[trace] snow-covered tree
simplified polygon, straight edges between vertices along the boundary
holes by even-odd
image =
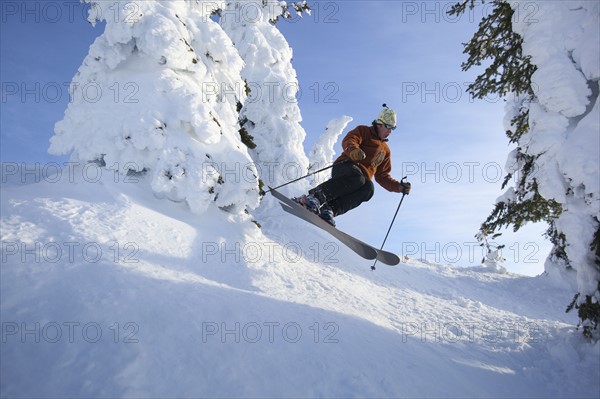
[[[491,272],[502,273],[502,274],[507,273],[507,269],[502,266],[505,260],[502,255],[501,251],[504,247],[504,245],[498,245],[491,241],[501,235],[501,233],[497,233],[488,238],[486,234],[480,231],[476,236],[476,237],[480,243],[480,246],[485,248],[486,253],[482,259],[481,263],[487,271]]]
[[[235,88],[245,85],[241,75],[243,62],[228,36],[211,17],[217,3],[209,1],[101,1],[85,0],[91,4],[89,20],[93,23],[99,20],[107,22],[104,33],[94,42],[71,84],[72,98],[63,120],[56,124],[49,151],[54,154],[72,154],[73,160],[85,162],[95,161],[111,169],[118,169],[121,173],[144,172],[151,178],[152,190],[176,200],[185,200],[193,212],[202,213],[212,204],[235,213],[257,206],[259,201],[257,170],[239,134],[238,112],[246,98],[246,93]]]
[[[511,224],[516,231],[529,221],[546,221],[549,226],[547,234],[554,246],[544,265],[549,273],[558,266],[577,273],[578,292],[568,309],[577,308],[585,336],[599,338],[600,305],[600,111],[598,101],[600,74],[600,3],[596,1],[555,1],[528,3],[528,10],[523,9],[523,1],[493,0],[490,13],[483,18],[475,35],[464,47],[469,59],[463,66],[465,70],[489,60],[488,67],[469,88],[474,97],[482,98],[491,93],[512,94],[507,102],[505,124],[508,137],[518,147],[510,153],[507,163],[508,172],[503,187],[515,182],[498,200],[495,208],[480,230],[485,235]],[[460,14],[475,6],[475,0],[464,0],[454,6],[450,13]]]
[[[272,186],[281,184],[296,177],[307,170],[309,162],[304,152],[303,145],[306,134],[300,124],[301,116],[296,97],[299,89],[296,73],[292,65],[292,49],[274,23],[282,16],[287,17],[291,9],[285,2],[270,0],[233,0],[223,2],[222,7],[219,11],[221,25],[230,37],[243,60],[245,64],[241,72],[248,95],[248,99],[240,110],[240,132],[251,149],[251,154],[259,171],[261,181]],[[306,1],[291,4],[297,13],[307,10]]]
[[[313,145],[308,155],[309,161],[310,163],[309,172],[314,172],[322,168],[329,166],[334,160],[335,153],[334,146],[340,136],[346,127],[353,119],[348,116],[341,116],[343,117],[333,119],[329,121],[324,131]],[[328,176],[324,174],[319,175],[314,175],[311,185],[315,186],[325,181]]]

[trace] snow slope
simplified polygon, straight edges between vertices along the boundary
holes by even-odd
[[[369,271],[370,262],[360,259],[326,235],[275,208],[260,220],[260,230],[250,216],[231,215],[217,210],[196,216],[183,204],[153,197],[150,182],[138,177],[126,179],[103,170],[97,175],[78,165],[55,176],[38,177],[21,184],[20,175],[3,173],[1,212],[2,257],[1,274],[1,397],[497,397],[599,397],[599,343],[590,349],[573,326],[576,315],[563,312],[574,290],[548,276],[534,277],[488,273],[479,268],[459,268],[407,259],[397,267],[379,266],[376,272]],[[402,231],[395,231],[396,239],[402,239]]]

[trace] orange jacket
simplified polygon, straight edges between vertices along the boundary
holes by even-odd
[[[391,170],[391,152],[389,147],[386,142],[380,139],[376,132],[374,127],[361,125],[350,131],[344,138],[342,142],[343,153],[335,162],[346,160],[350,160],[349,153],[356,148],[361,148],[365,153],[367,157],[363,160],[355,163],[361,168],[365,175],[370,181],[374,176],[377,183],[387,190],[393,192],[401,192],[401,184],[390,176]]]

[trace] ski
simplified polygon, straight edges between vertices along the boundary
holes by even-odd
[[[378,249],[334,227],[313,213],[309,211],[296,202],[273,189],[269,190],[277,199],[281,201],[281,205],[283,210],[300,218],[318,227],[327,232],[337,239],[360,256],[368,260],[376,259],[385,264],[392,266],[396,265],[401,261],[396,254]]]
[[[374,260],[377,256],[377,251],[372,248],[368,245],[359,241],[348,235],[336,229],[332,226],[328,228],[319,224],[314,220],[309,220],[308,215],[309,212],[303,209],[293,208],[282,203],[280,204],[283,210],[304,220],[326,231],[357,254],[365,259]]]

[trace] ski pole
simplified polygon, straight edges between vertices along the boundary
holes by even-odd
[[[270,189],[266,191],[264,191],[264,195],[265,194],[273,190],[279,189],[280,188],[298,181],[313,175],[329,169],[336,165],[336,163],[333,163],[333,164],[321,169],[314,172],[312,172],[306,175],[278,186]],[[338,164],[343,163],[348,161],[349,160],[344,160],[342,161],[337,163]]]
[[[404,192],[403,194],[400,201],[393,218],[382,244],[380,250],[383,250],[383,248],[386,242],[395,220],[403,201],[406,195]],[[377,260],[376,258],[375,261],[373,265],[371,266],[371,270],[376,270],[376,266]],[[401,183],[402,182],[407,178],[406,176],[401,179]]]

